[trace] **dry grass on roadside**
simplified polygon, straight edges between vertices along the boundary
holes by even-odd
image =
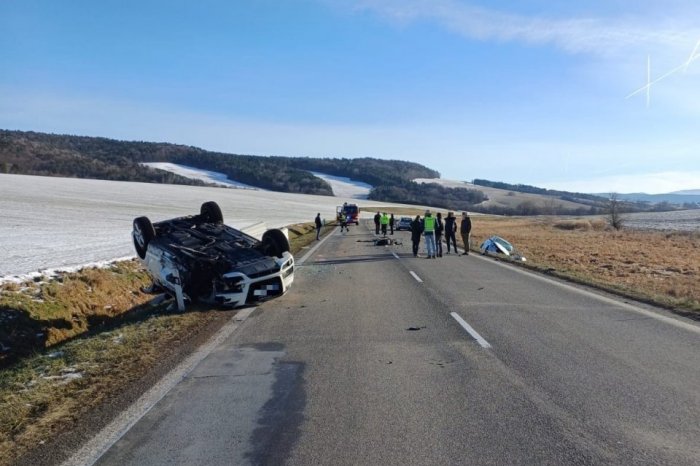
[[[140,287],[150,282],[137,261],[123,261],[106,268],[92,268],[73,273],[66,273],[41,281],[18,284],[8,283],[0,286],[0,317],[3,323],[0,335],[12,352],[5,351],[0,376],[0,464],[9,464],[27,451],[49,440],[56,434],[67,430],[86,412],[117,393],[125,386],[141,377],[154,367],[164,350],[193,335],[208,322],[211,316],[199,313],[163,314],[165,306],[148,306],[152,297],[139,292]]]
[[[558,275],[571,278],[690,313],[700,317],[700,234],[633,230],[607,231],[604,219],[501,218],[491,217],[472,218],[473,228],[472,235],[473,247],[478,248],[482,241],[492,235],[499,235],[511,242],[527,259],[528,266],[543,270],[554,269]]]
[[[67,430],[92,408],[114,397],[126,386],[142,377],[157,364],[164,351],[178,345],[181,339],[188,338],[207,324],[207,314],[186,313],[175,315],[153,315],[143,321],[133,323],[87,338],[74,339],[53,349],[29,358],[3,371],[0,381],[0,458],[0,464],[11,464],[14,459],[48,441],[57,434]]]

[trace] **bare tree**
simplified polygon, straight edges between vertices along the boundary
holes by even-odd
[[[618,193],[611,193],[607,203],[607,218],[609,225],[613,227],[615,230],[619,230],[623,228],[624,220],[622,213],[622,202],[619,197]]]
[[[543,207],[545,214],[550,215],[554,215],[557,213],[558,201],[554,197],[548,196],[543,202]]]

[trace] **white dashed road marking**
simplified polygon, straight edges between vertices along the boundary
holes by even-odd
[[[413,271],[409,271],[409,272],[413,277],[414,279],[420,283],[422,283],[423,282],[421,278],[414,272]]]
[[[491,345],[482,337],[465,321],[455,312],[451,312],[450,314],[469,334],[484,348],[491,348]]]

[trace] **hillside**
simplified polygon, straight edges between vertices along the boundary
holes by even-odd
[[[332,196],[333,192],[329,183],[314,175],[312,171],[338,177],[345,177],[374,186],[367,197],[371,200],[441,206],[447,208],[462,208],[483,200],[483,194],[473,190],[426,187],[412,182],[413,178],[426,177],[436,178],[441,175],[436,171],[413,162],[367,158],[346,159],[340,158],[276,157],[230,154],[208,151],[195,147],[171,144],[136,141],[123,141],[101,138],[0,130],[0,172],[4,173],[160,183],[204,185],[203,180],[184,177],[175,173],[149,168],[146,163],[169,163],[219,173],[231,180],[251,186],[272,191]]]
[[[471,206],[469,210],[478,212],[514,215],[536,215],[573,214],[578,215],[599,214],[604,208],[602,197],[598,204],[583,203],[564,199],[558,196],[522,192],[478,185],[463,181],[423,178],[413,180],[418,183],[430,184],[434,183],[449,188],[460,188],[481,191],[485,197],[483,201]]]
[[[104,138],[0,130],[0,173],[54,176],[162,183],[205,185],[203,181],[160,170],[150,169],[144,163],[170,163],[223,174],[232,180],[248,185],[272,191],[324,195],[333,195],[332,189],[327,182],[311,173],[315,171],[364,182],[374,186],[389,186],[410,184],[410,180],[417,177],[439,177],[439,173],[416,163],[402,161],[365,158],[351,159],[258,156],[231,154],[208,151],[195,147],[172,144],[137,141],[121,141]],[[388,200],[375,195],[373,200]]]
[[[333,195],[329,184],[305,170],[297,169],[273,157],[258,157],[211,152],[195,147],[171,144],[136,141],[123,141],[101,138],[0,130],[0,173],[53,176],[159,183],[205,185],[202,181],[181,176],[165,171],[151,169],[140,164],[147,162],[169,162],[222,173],[239,182],[274,191],[324,195]]]
[[[535,187],[480,180],[474,184],[441,180],[439,172],[413,162],[367,158],[319,158],[241,155],[208,151],[196,147],[164,143],[136,141],[121,141],[104,138],[0,130],[0,173],[69,177],[171,184],[204,185],[222,184],[206,178],[200,179],[175,172],[149,168],[149,164],[174,164],[221,175],[221,179],[271,191],[331,196],[335,193],[329,183],[313,172],[365,183],[373,187],[367,196],[368,200],[418,205],[428,205],[451,210],[465,210],[506,215],[534,215],[549,214],[572,215],[599,214],[606,208],[606,199],[590,195],[550,191]],[[625,203],[624,210],[629,212],[651,210],[648,204]]]

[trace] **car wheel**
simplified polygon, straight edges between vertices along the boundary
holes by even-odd
[[[221,210],[218,204],[214,201],[210,201],[202,204],[200,211],[201,216],[206,223],[214,223],[219,224],[223,223],[223,215]]]
[[[282,257],[283,253],[289,251],[290,249],[289,241],[282,231],[278,229],[270,229],[265,232],[262,237],[262,241],[265,254],[278,257]]]
[[[133,230],[132,235],[135,248],[138,255],[141,259],[145,258],[148,245],[156,236],[155,230],[150,220],[146,217],[139,217],[133,220]]]

